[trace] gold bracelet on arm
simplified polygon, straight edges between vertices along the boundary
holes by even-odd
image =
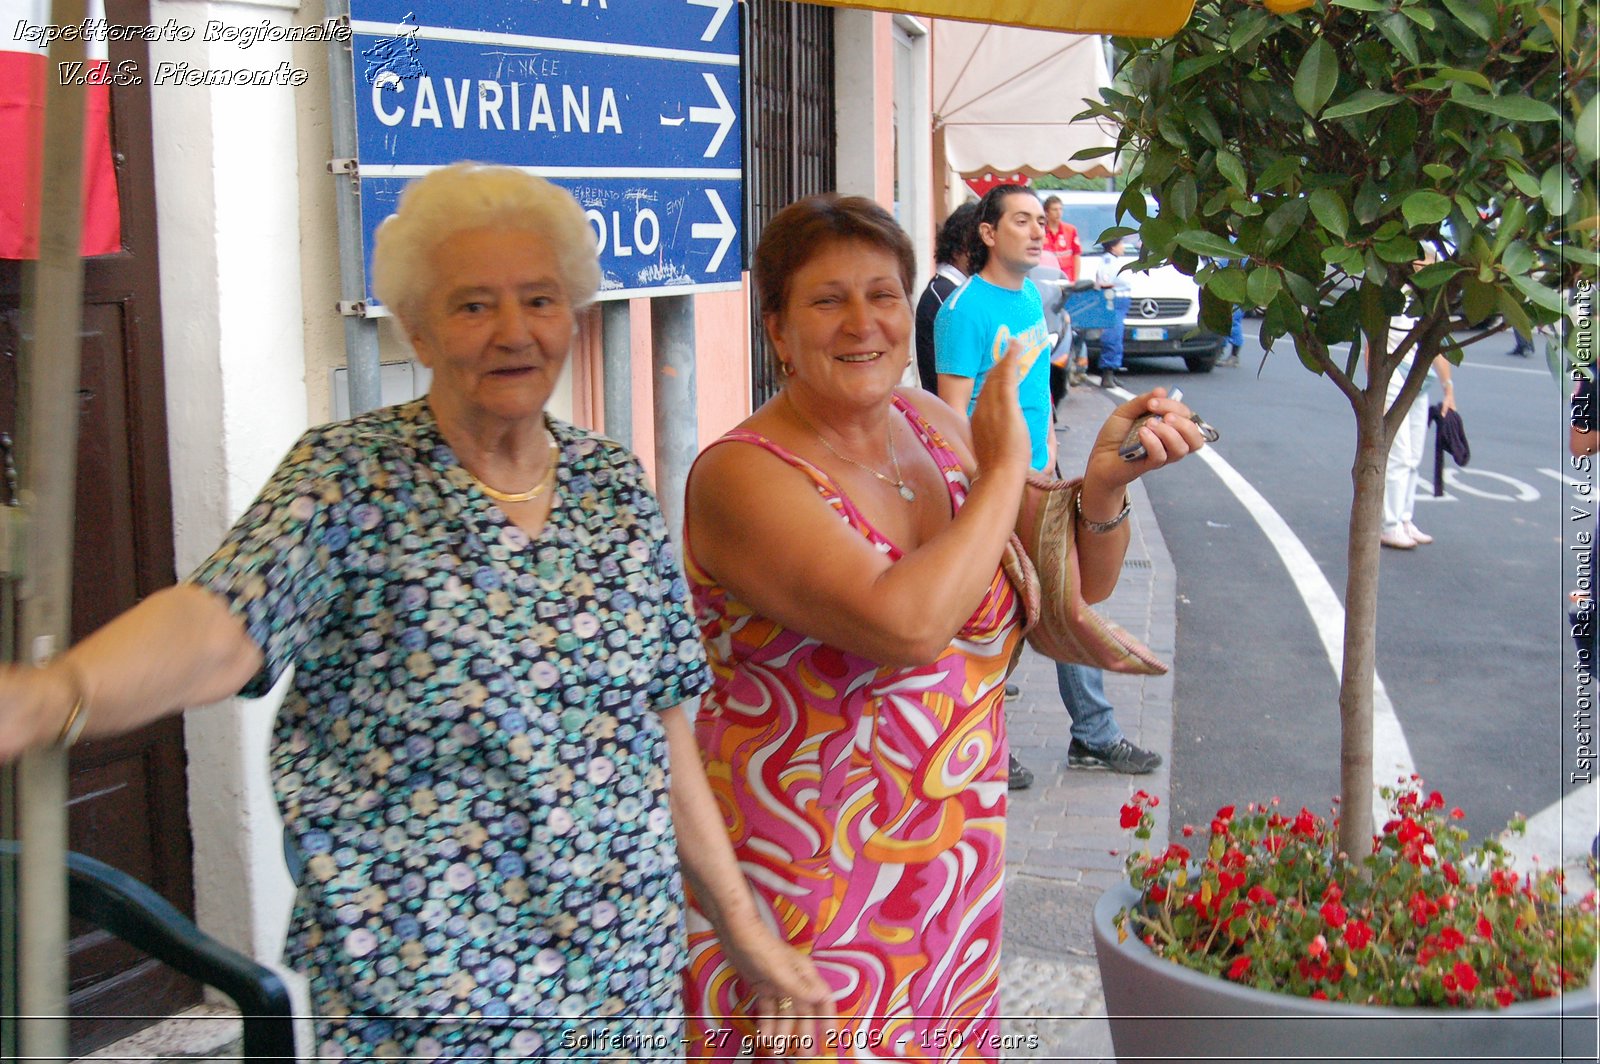
[[[70,748],[79,740],[89,720],[90,715],[81,677],[76,669],[69,664],[63,665],[71,679],[75,697],[55,744],[62,749]]]

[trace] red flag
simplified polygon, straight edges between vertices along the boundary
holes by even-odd
[[[0,259],[32,259],[38,256],[38,225],[41,197],[41,158],[43,138],[43,97],[48,70],[46,41],[50,7],[48,0],[0,0]],[[80,251],[84,256],[110,254],[121,250],[120,211],[110,138],[110,97],[106,23],[101,0],[90,0],[86,21],[69,29],[87,36],[85,69],[68,74],[86,79],[86,109],[84,135],[84,213]]]

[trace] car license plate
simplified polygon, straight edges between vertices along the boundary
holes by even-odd
[[[1132,329],[1132,338],[1136,341],[1158,341],[1167,339],[1167,331],[1163,328],[1142,327]]]

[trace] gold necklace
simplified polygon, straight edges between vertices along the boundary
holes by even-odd
[[[544,493],[553,485],[559,452],[558,444],[546,429],[546,434],[550,441],[547,467],[539,482],[532,488],[522,492],[509,493],[496,490],[468,470],[468,473],[483,493],[494,500],[503,503],[514,504],[532,501]]]
[[[893,479],[878,470],[861,462],[840,453],[831,445],[815,426],[798,408],[789,392],[785,390],[783,394],[790,407],[806,427],[810,429],[827,450],[837,458],[860,468],[882,481],[895,487],[902,498],[908,502],[914,502],[916,498],[914,490],[905,483],[897,458],[893,438],[893,427],[891,422],[888,426],[888,452],[895,475]]]

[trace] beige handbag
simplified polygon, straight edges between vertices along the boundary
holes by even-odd
[[[1104,619],[1084,601],[1075,540],[1076,499],[1082,480],[1061,481],[1039,473],[1029,473],[1016,530],[1002,560],[1006,571],[1018,591],[1026,616],[1024,631],[1027,643],[1039,653],[1058,662],[1088,665],[1119,673],[1157,675],[1166,673],[1169,667],[1120,626]]]

